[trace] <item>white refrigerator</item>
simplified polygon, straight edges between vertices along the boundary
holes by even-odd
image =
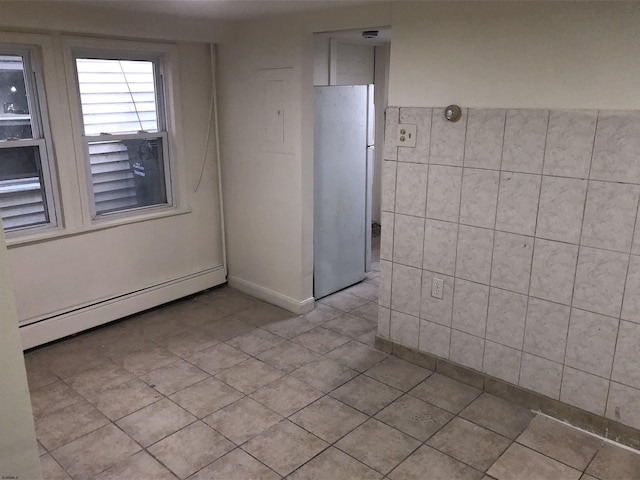
[[[319,299],[363,280],[371,262],[371,206],[374,148],[373,142],[374,134],[373,86],[337,86],[315,87],[314,158],[314,298]]]

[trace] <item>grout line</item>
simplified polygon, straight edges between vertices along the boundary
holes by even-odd
[[[583,207],[582,219],[580,231],[578,251],[576,257],[576,264],[573,277],[573,286],[572,290],[569,316],[569,320],[567,323],[567,327],[565,339],[564,352],[562,365],[563,365],[561,376],[560,389],[558,393],[558,398],[561,399],[564,382],[564,375],[566,367],[566,360],[569,337],[569,333],[571,326],[571,319],[573,315],[573,306],[575,298],[578,266],[579,266],[582,247],[582,239],[586,214],[586,209],[588,198],[592,164],[595,148],[595,143],[597,135],[598,125],[600,114],[599,109],[597,112],[592,144],[591,153],[587,178],[587,184],[585,192],[585,199]]]
[[[422,240],[422,252],[420,264],[417,268],[420,268],[420,287],[418,311],[418,333],[417,348],[420,349],[421,328],[422,306],[422,297],[425,286],[424,283],[424,265],[425,245],[427,241],[426,230],[427,222],[426,217],[430,168],[431,149],[433,125],[433,115],[434,109],[430,107],[429,142],[427,153],[426,165],[427,175],[425,189],[425,203],[423,213],[424,214],[422,231],[423,235]]]
[[[536,241],[540,219],[540,206],[544,181],[544,176],[541,176],[536,213],[536,224],[534,228],[534,238],[532,247],[531,260],[529,266],[529,279],[526,297],[526,301],[524,321],[522,336],[521,358],[518,379],[518,385],[521,385],[521,381],[522,373],[525,342],[527,323],[529,308],[529,303],[531,296],[531,285],[533,277],[533,266],[535,255],[535,251]],[[543,156],[541,172],[543,173],[545,164],[551,112],[551,110],[547,110],[547,122],[545,138],[545,142],[543,150]]]
[[[462,202],[462,184],[464,173],[464,167],[466,152],[466,138],[468,127],[469,109],[465,109],[466,113],[465,118],[465,127],[462,164],[461,179],[458,214],[456,222],[450,222],[456,224],[456,239],[454,261],[454,271],[452,276],[453,282],[451,296],[451,316],[449,324],[449,350],[447,359],[451,359],[453,330],[453,324],[454,320],[453,315],[455,307],[455,293],[457,285],[456,281],[458,253],[460,230],[460,213]],[[444,286],[447,285],[443,283],[443,301],[444,299]],[[484,344],[483,346],[483,357],[484,355]]]
[[[492,245],[488,286],[487,305],[485,317],[485,327],[483,347],[483,355],[481,367],[481,371],[486,373],[484,367],[486,352],[486,341],[489,313],[489,307],[491,300],[491,289],[493,270],[497,221],[499,209],[500,191],[502,180],[502,167],[504,159],[504,155],[506,132],[508,120],[508,114],[509,110],[505,108],[505,120],[503,125],[502,144],[500,152],[500,163],[498,179],[498,193],[496,201],[496,210],[494,220],[493,236]]]
[[[605,416],[609,402],[611,391],[611,384],[613,380],[613,372],[616,356],[619,337],[623,319],[622,318],[623,309],[629,273],[631,266],[631,252],[633,249],[633,238],[635,237],[637,226],[638,209],[640,208],[640,197],[636,206],[636,217],[634,221],[634,226],[631,239],[631,247],[627,262],[627,266],[623,288],[623,294],[618,317],[618,325],[612,358],[611,367],[609,374],[609,379],[606,399],[605,402]]]

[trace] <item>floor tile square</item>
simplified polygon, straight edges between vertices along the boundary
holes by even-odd
[[[360,375],[331,392],[330,395],[340,401],[359,410],[368,415],[374,415],[398,397],[402,395],[401,391],[384,384],[364,375]]]
[[[68,406],[36,420],[35,427],[37,438],[46,449],[51,452],[53,450],[103,426],[109,423],[109,420],[85,400]]]
[[[487,474],[499,480],[519,480],[527,478],[534,478],[560,480],[579,480],[581,476],[581,472],[550,458],[518,444],[514,443],[491,467],[488,471]]]
[[[174,310],[177,307],[170,306],[167,308],[156,309],[142,313],[132,319],[138,325],[137,333],[146,339],[153,341],[154,343],[183,332],[189,328],[182,320],[175,315]]]
[[[257,355],[256,358],[263,361],[273,367],[288,373],[321,357],[319,354],[292,342],[286,341],[271,349]]]
[[[640,471],[640,454],[611,444],[605,444],[596,455],[585,472],[602,480],[636,480]]]
[[[420,442],[374,419],[370,419],[336,443],[336,447],[381,473],[386,474],[405,459],[411,452],[420,446]]]
[[[372,348],[375,348],[375,341],[377,334],[377,329],[366,333],[356,338],[357,341],[366,345]]]
[[[226,384],[214,378],[210,378],[186,388],[174,394],[169,398],[199,418],[202,418],[222,408],[243,397],[242,393]]]
[[[526,428],[535,416],[535,413],[530,410],[516,405],[489,394],[483,393],[460,413],[459,416],[486,428],[509,438],[514,439]]]
[[[274,381],[285,374],[281,371],[274,368],[261,361],[251,358],[217,374],[216,378],[220,379],[234,388],[246,394],[251,393],[265,385]]]
[[[370,301],[378,299],[378,288],[374,285],[364,282],[360,282],[345,290],[345,292],[370,300]]]
[[[475,388],[444,376],[436,373],[410,391],[409,394],[435,405],[452,413],[457,414],[479,396],[481,391]]]
[[[151,371],[172,363],[181,358],[161,347],[156,347],[149,349],[130,353],[125,355],[116,361],[118,363],[129,372],[137,376],[143,375]]]
[[[385,353],[379,351],[365,345],[355,340],[353,340],[329,352],[326,356],[342,364],[359,372],[363,372],[375,365],[387,357]]]
[[[602,439],[587,434],[560,422],[539,414],[530,424],[526,430],[517,438],[517,442],[579,470],[584,470],[602,445]]]
[[[35,419],[39,418],[84,400],[82,396],[62,381],[57,381],[31,392],[31,402],[33,415]]]
[[[87,435],[77,439],[51,452],[52,456],[58,461],[74,480],[87,479],[121,462],[140,450],[140,446],[114,425],[109,424]]]
[[[150,453],[178,476],[183,479],[196,472],[234,448],[234,444],[202,422],[198,421],[165,438],[148,449]]]
[[[173,433],[196,420],[194,416],[168,399],[163,399],[131,414],[117,421],[116,424],[125,432],[140,444],[146,447]]]
[[[364,281],[369,284],[374,285],[377,287],[379,287],[380,282],[379,281],[379,272],[375,271],[374,273],[373,271],[371,272],[376,274],[376,276],[375,277],[369,278]]]
[[[288,477],[291,480],[310,480],[333,479],[366,480],[375,480],[380,479],[382,475],[334,447],[331,447],[298,469]]]
[[[154,370],[140,377],[140,379],[153,388],[164,395],[168,396],[176,392],[201,381],[209,377],[209,374],[182,359],[168,365]]]
[[[241,449],[237,448],[217,460],[188,479],[191,480],[278,480],[282,477],[249,455]]]
[[[424,445],[412,454],[387,476],[392,480],[424,480],[426,471],[428,471],[428,480],[478,480],[483,477],[483,473],[448,456],[428,446]]]
[[[341,291],[323,298],[319,302],[345,312],[352,310],[367,303],[371,300],[351,294],[345,291]]]
[[[117,420],[157,401],[161,399],[162,395],[138,379],[131,381],[117,386],[101,392],[94,402],[94,406],[112,421]]]
[[[314,329],[317,325],[314,323],[301,317],[292,318],[271,323],[263,327],[266,330],[281,337],[288,339],[291,339],[308,331]]]
[[[286,419],[257,436],[251,439],[243,446],[244,450],[268,466],[281,475],[286,476],[326,448],[329,444],[309,433]]]
[[[429,370],[418,366],[395,357],[388,357],[364,373],[368,376],[374,378],[393,387],[403,391],[409,390],[429,376],[433,373]]]
[[[218,340],[201,331],[195,330],[189,330],[157,342],[170,352],[181,357],[185,358],[197,352],[215,345],[220,342]]]
[[[282,417],[249,397],[244,397],[204,418],[203,421],[238,445],[243,443],[281,421]]]
[[[343,314],[323,324],[323,328],[329,329],[340,334],[351,338],[355,338],[365,333],[377,329],[377,324],[358,316],[347,313],[343,313]]]
[[[45,362],[38,360],[32,353],[28,353],[24,356],[29,390],[34,391],[44,386],[57,382],[59,379],[55,374],[48,369]]]
[[[226,344],[222,343],[198,352],[187,358],[188,361],[203,370],[213,375],[225,369],[235,365],[250,358],[247,354]]]
[[[48,346],[33,353],[33,357],[43,362],[47,369],[61,379],[65,379],[69,377],[94,368],[109,361],[107,357],[94,349],[86,349],[78,347],[72,342],[67,341]]]
[[[166,468],[145,451],[140,451],[122,462],[112,467],[96,476],[94,480],[131,480],[136,479],[171,480],[175,480],[176,477]]]
[[[378,318],[378,304],[377,300],[376,300],[350,311],[351,314],[365,319],[369,321],[377,324]],[[375,285],[376,290],[379,288]]]
[[[71,478],[57,462],[49,453],[45,455],[40,457],[40,462],[42,474],[42,478],[48,480],[71,480]]]
[[[366,421],[368,416],[330,397],[323,397],[290,417],[290,420],[329,443],[333,443],[361,424]]]
[[[257,328],[240,336],[234,337],[226,342],[228,344],[239,349],[252,356],[275,347],[284,341],[282,338],[267,331]]]
[[[131,353],[157,348],[157,344],[139,334],[135,328],[125,329],[121,326],[122,330],[117,335],[113,335],[114,338],[107,338],[100,346],[101,350],[110,360],[115,362],[120,360],[123,356]],[[124,325],[134,324],[135,319],[130,319],[121,323]],[[118,328],[121,324],[117,324],[114,329]],[[131,333],[125,333],[130,329]],[[174,336],[177,332],[173,332]]]
[[[243,321],[256,327],[262,327],[286,319],[295,317],[295,314],[281,308],[262,302],[258,302],[257,304],[249,308],[236,313],[235,317]]]
[[[292,372],[291,375],[321,391],[327,393],[341,385],[357,375],[357,372],[334,361],[326,358],[321,358],[302,367]]]
[[[460,418],[455,418],[428,440],[427,444],[479,470],[484,471],[492,465],[510,444],[510,440],[493,432]]]
[[[292,341],[318,353],[325,354],[334,349],[350,341],[349,337],[337,333],[331,330],[326,329],[322,327],[318,327],[292,339]]]
[[[249,332],[254,330],[255,326],[238,318],[235,313],[219,320],[217,320],[199,328],[202,331],[206,334],[222,342],[226,341],[232,338]]]
[[[405,395],[392,403],[377,414],[375,418],[421,441],[425,441],[432,435],[446,424],[454,415],[435,406],[409,395]]]
[[[287,417],[298,411],[324,395],[322,392],[288,375],[271,383],[252,393],[251,397],[282,416]]]
[[[305,314],[300,317],[304,319],[311,322],[316,325],[320,325],[342,314],[342,311],[325,304],[316,301],[314,310]]]
[[[96,399],[102,391],[130,381],[135,378],[132,374],[120,366],[110,362],[101,365],[70,377],[66,378],[65,382],[86,398],[90,400]]]

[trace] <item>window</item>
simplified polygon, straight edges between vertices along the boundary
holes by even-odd
[[[0,211],[5,232],[45,225],[55,225],[55,215],[52,182],[49,163],[50,137],[40,109],[44,106],[43,92],[37,87],[42,84],[40,74],[34,61],[34,53],[31,49],[0,45],[0,102],[2,106],[0,113]]]
[[[89,168],[91,205],[93,218],[113,213],[150,207],[172,205],[166,126],[164,107],[162,67],[160,58],[116,58],[112,56],[81,52],[74,56],[82,115],[84,145]]]

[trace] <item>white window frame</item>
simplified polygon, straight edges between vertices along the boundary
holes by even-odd
[[[171,181],[171,167],[169,151],[165,109],[163,60],[162,56],[116,52],[91,48],[93,49],[73,49],[73,60],[75,75],[75,85],[78,91],[78,98],[80,98],[79,79],[77,68],[77,59],[122,60],[145,61],[153,63],[154,67],[154,82],[157,124],[157,132],[101,135],[86,135],[85,130],[84,118],[82,124],[83,150],[87,176],[91,216],[93,220],[116,215],[122,215],[132,212],[173,207]],[[103,142],[124,140],[147,139],[156,138],[161,140],[163,152],[165,194],[166,192],[167,203],[139,207],[125,208],[107,212],[97,212],[90,160],[89,149],[89,144],[95,142]],[[80,113],[82,117],[82,105]]]
[[[48,218],[46,222],[7,229],[4,232],[8,239],[58,227],[58,198],[57,191],[54,187],[56,178],[53,157],[52,137],[49,125],[44,79],[42,67],[43,63],[38,46],[23,44],[9,43],[0,37],[0,52],[3,54],[19,56],[23,57],[24,75],[33,138],[0,141],[0,149],[7,149],[38,146],[42,183],[41,188]]]
[[[106,39],[89,37],[63,36],[62,40],[67,89],[69,99],[78,173],[81,179],[79,187],[82,203],[82,213],[84,230],[92,230],[156,219],[169,216],[189,213],[186,180],[179,106],[180,102],[180,92],[178,62],[178,50],[175,44]],[[87,53],[104,57],[109,56],[114,59],[143,60],[151,58],[162,58],[163,82],[161,93],[163,104],[156,107],[163,110],[165,126],[163,144],[163,155],[168,164],[165,168],[165,186],[171,203],[116,211],[100,215],[95,215],[92,193],[91,174],[84,132],[84,125],[75,62],[76,56],[85,57]],[[143,139],[158,135],[156,133],[142,134]],[[98,136],[86,136],[91,141],[99,140]],[[110,135],[109,139],[113,140],[114,136]]]

